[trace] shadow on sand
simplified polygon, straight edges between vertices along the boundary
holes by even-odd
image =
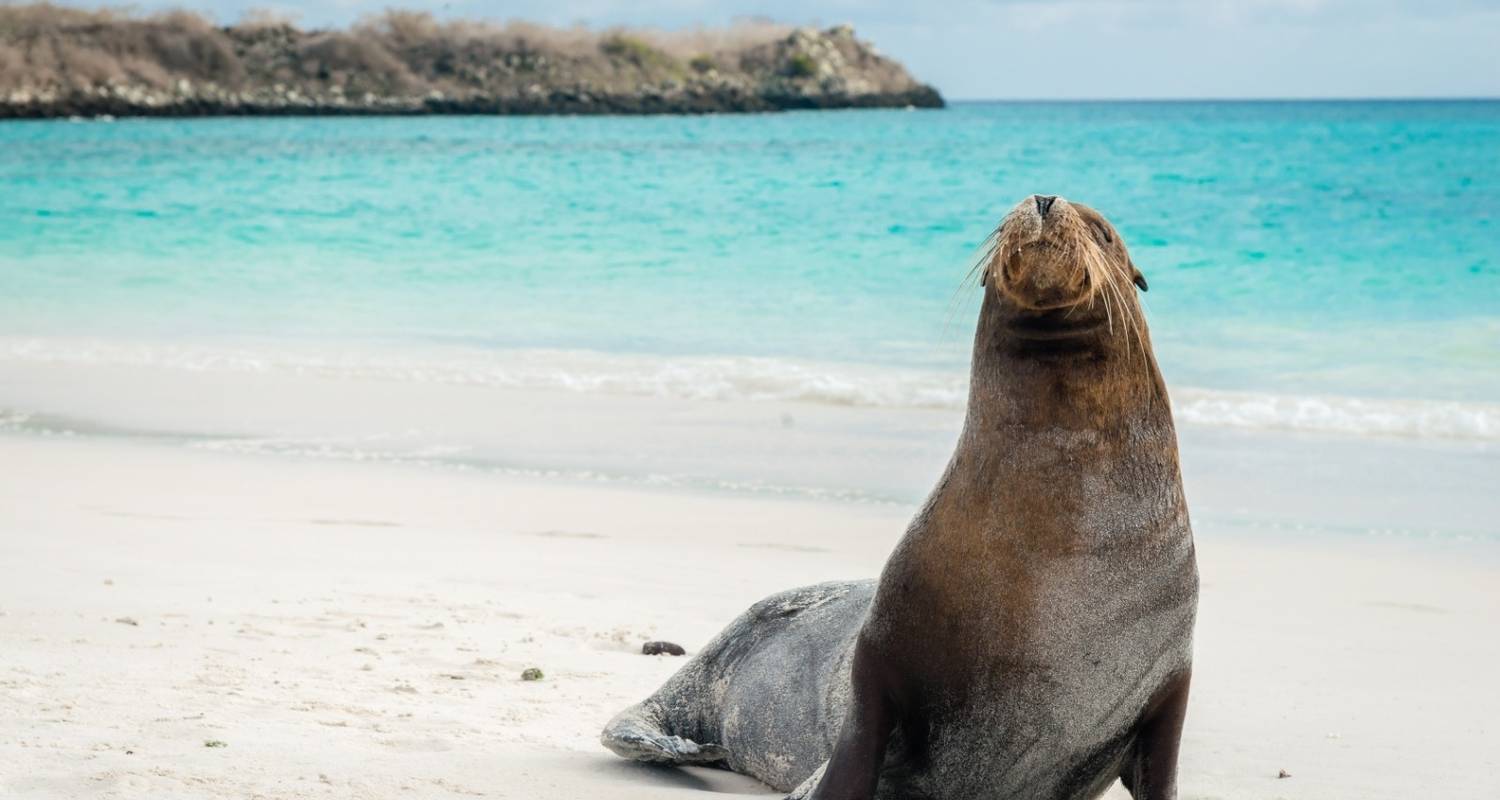
[[[675,789],[687,789],[720,794],[763,797],[775,797],[783,795],[752,778],[724,770],[700,767],[672,767],[651,765],[617,759],[610,761],[600,761],[595,770],[596,774],[608,780]]]

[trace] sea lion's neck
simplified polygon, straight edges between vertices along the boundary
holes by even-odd
[[[966,424],[948,471],[928,503],[944,539],[978,537],[979,542],[999,537],[1029,549],[1062,552],[1144,543],[1186,531],[1174,430],[1165,392],[1145,335],[1129,341],[1106,330],[1091,338],[1049,338],[1030,328],[1018,335],[1015,310],[991,296],[985,300],[975,344]],[[1035,321],[1021,317],[1022,328]],[[1110,519],[1132,520],[1127,526]]]
[[[1040,314],[1021,311],[993,292],[986,292],[975,339],[963,446],[970,442],[987,445],[1021,436],[1046,436],[1058,433],[1086,433],[1104,438],[1128,436],[1137,440],[1146,433],[1168,436],[1175,443],[1167,397],[1144,327],[1129,330],[1121,319],[1106,317],[1101,310],[1059,311]]]

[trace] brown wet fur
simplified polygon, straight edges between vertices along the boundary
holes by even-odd
[[[1172,419],[1135,288],[1145,285],[1116,230],[1095,210],[1059,199],[1045,218],[1027,212],[1027,198],[992,235],[981,262],[985,292],[974,348],[970,397],[965,427],[952,462],[884,569],[873,605],[855,648],[850,709],[825,773],[811,796],[820,800],[889,797],[893,781],[909,796],[1079,798],[1096,796],[1118,775],[1138,800],[1175,799],[1176,761],[1190,671],[1189,645],[1197,582]],[[1137,670],[1152,686],[1119,685],[1121,703],[1148,696],[1117,735],[1086,753],[1064,752],[1072,723],[1063,710],[1054,722],[1045,707],[1067,682],[1081,658],[1098,658],[1096,673],[1125,658],[1105,644],[1092,651],[1087,639],[1156,615],[1171,621],[1159,668]],[[1006,727],[1027,718],[1024,704],[1037,703],[1037,743],[1015,745],[1016,730],[997,731],[1018,770],[984,786],[944,760],[951,725],[992,719]],[[1072,607],[1069,592],[1098,591]]]

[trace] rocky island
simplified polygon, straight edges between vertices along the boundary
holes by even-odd
[[[740,112],[857,107],[942,107],[941,96],[843,25],[822,30],[749,22],[718,30],[658,31],[560,29],[528,24],[438,20],[425,13],[392,11],[342,30],[303,30],[285,21],[262,16],[221,27],[186,11],[140,16],[122,11],[89,11],[37,4],[0,7],[0,117],[412,114],[630,114]]]

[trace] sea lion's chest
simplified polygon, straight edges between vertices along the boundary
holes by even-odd
[[[1053,527],[1035,535],[1037,525],[1049,524],[1037,515],[1018,515],[985,530],[936,527],[925,537],[920,530],[904,542],[882,580],[881,598],[873,615],[882,617],[882,647],[898,654],[902,684],[894,690],[904,701],[902,746],[908,749],[893,782],[917,788],[933,779],[949,789],[972,782],[976,797],[1069,797],[1075,788],[1102,778],[1129,745],[1128,734],[1154,693],[1189,664],[1197,578],[1187,516],[1157,503],[1122,515],[1124,530],[1083,529],[1088,536],[1069,536],[1065,526],[1113,524],[1092,518],[1054,517]],[[943,513],[936,507],[929,523],[940,527]]]
[[[1097,697],[1099,686],[1117,686],[1151,670],[1157,654],[1169,651],[1189,637],[1196,600],[1197,579],[1191,538],[1185,532],[1150,547],[1116,547],[1035,553],[1020,546],[988,557],[949,558],[906,573],[886,576],[897,586],[883,586],[880,613],[891,617],[885,629],[893,640],[918,644],[902,670],[937,700],[1001,694],[1028,693],[1057,700],[1070,696]]]

